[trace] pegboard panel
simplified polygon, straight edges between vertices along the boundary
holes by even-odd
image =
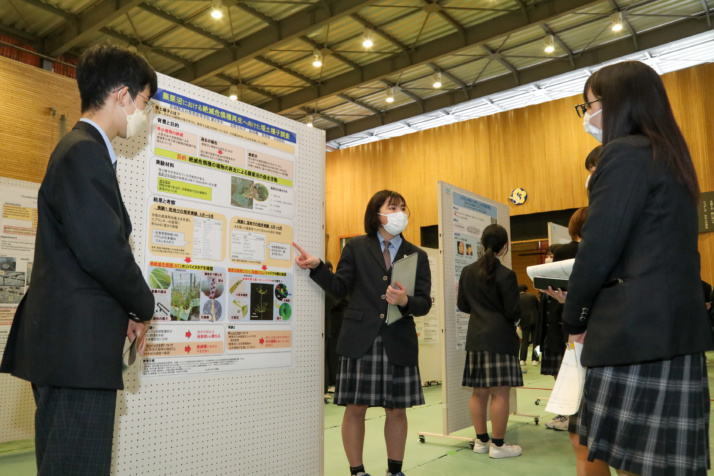
[[[0,442],[4,442],[34,438],[34,420],[35,404],[30,384],[24,381],[7,374],[0,374],[0,438]],[[27,195],[34,198],[34,205],[36,209],[36,199],[40,184],[0,177],[0,201],[9,200],[18,205],[25,206],[29,205],[28,199],[15,199],[14,197],[20,195]],[[10,304],[0,303],[0,355],[2,354],[10,327],[10,320],[6,321],[7,315],[2,313],[3,309],[13,309],[18,303]],[[8,246],[4,243],[3,230],[0,226],[0,257],[7,256],[20,257],[9,247],[13,247],[14,240],[9,241]],[[21,253],[22,257],[31,259],[34,252],[34,247],[28,252]],[[0,225],[3,221],[3,203],[0,203]],[[20,263],[21,269],[25,269]]]
[[[137,364],[125,374],[125,391],[119,393],[112,472],[117,475],[155,474],[190,475],[264,475],[289,474],[312,476],[322,474],[323,426],[323,293],[309,278],[307,273],[294,266],[293,335],[293,366],[288,368],[215,373],[193,376],[151,378],[140,378]],[[296,212],[293,221],[294,240],[319,257],[324,253],[324,189],[325,137],[323,131],[309,128],[291,120],[160,74],[159,87],[292,132],[297,136],[294,189],[296,198]],[[123,197],[133,223],[132,241],[137,261],[146,272],[144,255],[147,218],[146,188],[149,161],[153,157],[146,132],[131,140],[118,139],[113,143],[118,156],[118,174]]]
[[[469,400],[473,390],[462,386],[462,380],[466,353],[461,344],[468,321],[457,319],[457,302],[458,280],[456,276],[456,256],[458,252],[455,237],[457,232],[454,225],[455,208],[454,193],[488,205],[497,209],[496,222],[505,228],[510,236],[510,218],[509,207],[446,183],[438,182],[439,210],[439,243],[442,254],[439,273],[443,282],[441,295],[443,322],[444,350],[442,391],[444,404],[443,409],[444,436],[459,430],[473,426],[469,409]],[[502,264],[511,269],[511,255],[510,247],[508,253],[500,259]],[[511,413],[516,411],[515,391],[511,391]],[[470,233],[480,242],[482,229]]]

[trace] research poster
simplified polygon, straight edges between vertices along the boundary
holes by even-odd
[[[152,157],[148,167],[146,190],[147,207],[145,272],[156,302],[141,369],[144,378],[293,366],[293,221],[296,212],[295,181],[297,139],[293,133],[172,91],[160,89],[154,98],[157,102],[151,121],[149,145]]]
[[[477,261],[485,253],[480,241],[484,228],[498,222],[498,207],[454,191],[453,197],[452,223],[455,254],[454,259],[454,280],[455,286],[454,293],[458,295],[458,284],[463,268]],[[456,308],[456,343],[458,349],[465,349],[465,344],[470,314],[461,312]]]
[[[21,186],[14,186],[0,178],[0,356],[3,353],[15,313],[19,303],[30,285],[38,216],[37,208],[38,184],[31,183]]]

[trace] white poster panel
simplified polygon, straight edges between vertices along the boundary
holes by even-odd
[[[572,240],[569,233],[568,228],[548,221],[548,241],[549,245],[558,244],[566,244],[571,242]]]
[[[442,304],[444,336],[443,396],[444,400],[444,436],[472,425],[469,409],[470,388],[465,388],[461,386],[465,359],[465,344],[469,315],[458,310],[456,305],[459,279],[463,268],[468,265],[477,261],[484,251],[480,241],[483,230],[486,226],[496,223],[504,227],[510,236],[510,214],[508,206],[475,194],[443,182],[438,182],[440,247],[442,253],[442,270],[441,274],[443,294]],[[511,264],[510,246],[508,253],[501,258],[501,263],[510,268]],[[511,412],[516,412],[515,389],[511,394]]]

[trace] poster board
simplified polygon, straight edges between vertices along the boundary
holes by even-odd
[[[431,272],[431,291],[432,307],[427,315],[414,318],[419,342],[419,367],[422,383],[427,384],[442,380],[441,358],[443,350],[443,343],[440,310],[441,310],[439,293],[441,288],[440,284],[439,265],[440,255],[438,250],[429,248],[421,248],[427,253]]]
[[[39,184],[30,182],[0,178],[0,356],[3,353],[15,312],[31,281],[32,262],[34,258],[35,238],[37,226],[37,200]],[[35,406],[30,385],[7,374],[0,374],[0,442],[34,438],[34,416]]]
[[[569,233],[568,228],[548,221],[548,241],[549,245],[558,244],[569,244],[572,240]]]
[[[440,181],[438,185],[439,237],[439,247],[442,254],[440,275],[442,282],[442,306],[444,338],[443,363],[443,436],[449,435],[459,430],[473,426],[469,410],[469,401],[472,390],[461,386],[466,353],[465,344],[469,315],[457,310],[457,301],[458,281],[463,267],[476,261],[483,253],[483,249],[480,245],[480,238],[484,228],[493,223],[498,223],[506,229],[510,238],[510,214],[508,206]],[[510,413],[516,412],[515,387],[510,394]],[[509,252],[500,259],[506,267],[511,268],[511,253],[509,245]]]

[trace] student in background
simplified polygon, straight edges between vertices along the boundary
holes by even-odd
[[[520,350],[520,366],[526,365],[527,354],[529,342],[533,336],[538,321],[539,307],[539,302],[537,297],[528,293],[528,287],[525,285],[519,285],[519,296],[522,313],[520,324],[521,332],[522,336]],[[538,365],[537,356],[535,350],[532,351],[532,365]]]
[[[590,152],[586,158],[585,165],[586,170],[588,170],[590,174],[586,180],[585,186],[588,191],[589,189],[589,184],[593,174],[596,172],[597,166],[602,150],[602,145],[599,145]]]
[[[328,293],[338,300],[350,295],[337,345],[340,360],[335,395],[335,404],[346,406],[342,427],[343,442],[352,475],[367,476],[362,461],[365,430],[365,415],[368,407],[383,407],[386,413],[385,433],[388,461],[387,476],[403,476],[402,469],[407,433],[406,408],[424,403],[418,364],[418,340],[413,317],[427,314],[431,307],[431,278],[428,257],[424,251],[405,240],[402,234],[408,223],[407,204],[399,193],[387,190],[375,193],[367,205],[364,222],[366,235],[352,238],[345,246],[334,275],[320,260],[294,244],[299,253],[295,261],[301,269],[310,269],[310,277]],[[393,262],[415,253],[419,254],[414,295],[409,296],[400,282],[390,286]],[[386,324],[388,305],[396,305],[403,317],[390,325]]]
[[[463,268],[459,282],[457,304],[460,311],[470,314],[466,342],[466,358],[462,386],[473,388],[470,404],[470,411],[476,435],[473,451],[477,453],[489,453],[491,458],[505,458],[519,456],[522,452],[521,446],[504,443],[509,411],[510,387],[523,385],[522,373],[518,361],[519,339],[516,332],[516,323],[522,318],[516,274],[501,264],[498,258],[508,253],[508,232],[501,225],[491,224],[484,229],[481,240],[485,252],[483,257],[476,262]],[[490,412],[493,439],[489,440],[487,428],[487,407],[491,396]]]
[[[590,187],[589,215],[570,280],[566,298],[556,290],[548,293],[565,301],[562,325],[572,341],[584,343],[581,363],[587,368],[580,422],[580,443],[588,446],[588,460],[600,459],[616,469],[619,474],[660,475],[681,474],[705,476],[710,465],[709,430],[710,409],[709,388],[704,352],[714,348],[701,287],[697,216],[699,187],[688,147],[674,117],[662,80],[653,69],[641,62],[627,61],[602,68],[589,77],[584,90],[585,103],[577,107],[587,131],[602,139],[604,148]]]

